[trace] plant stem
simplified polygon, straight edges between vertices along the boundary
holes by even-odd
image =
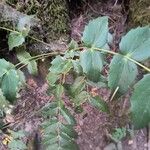
[[[21,33],[15,30],[3,27],[0,26],[0,30],[1,29],[11,32],[14,32],[19,34]]]
[[[29,37],[29,38],[41,43],[45,45],[49,46],[51,45],[43,41],[29,35],[26,36]],[[0,29],[7,30],[5,31],[13,32],[18,34],[22,33],[21,32],[7,28],[3,27],[0,27]]]
[[[104,49],[96,48],[97,47],[92,47],[92,49],[104,52],[114,55],[119,55],[119,54],[123,56],[125,58],[126,58],[136,64],[141,67],[145,70],[149,72],[150,72],[150,68],[147,67],[133,59],[125,55],[123,55],[119,53]],[[48,46],[51,44],[46,43],[43,41],[35,38],[31,36],[27,36],[30,38],[41,43],[46,45]],[[18,31],[3,27],[0,27],[0,29],[6,30],[12,32],[18,33],[19,35],[20,31],[19,33]],[[78,50],[83,49],[88,47],[79,47],[75,49],[71,49],[74,50]],[[45,56],[45,54],[40,54],[43,56]]]
[[[150,68],[147,67],[133,59],[125,55],[123,55],[119,53],[114,52],[109,50],[102,49],[93,47],[93,49],[104,52],[115,55],[120,55],[129,60],[133,62],[144,69],[145,70],[149,72],[150,72]]]
[[[15,67],[17,67],[27,61],[31,61],[35,59],[36,59],[38,60],[43,58],[44,57],[45,58],[50,56],[63,55],[64,55],[64,53],[58,52],[48,52],[50,53],[46,53],[34,56],[25,60],[26,61],[22,61],[16,64]],[[38,57],[40,59],[37,59]]]
[[[138,65],[147,71],[150,72],[150,68],[147,67],[133,59],[127,56],[124,56],[124,57]]]
[[[36,61],[42,59],[43,59],[43,55],[36,55],[39,57],[34,57],[34,60],[33,57],[27,60],[31,61],[33,60]],[[46,53],[49,55],[44,55],[44,59],[45,58],[49,57],[55,54],[56,55],[60,54],[58,53]],[[27,64],[28,66],[28,62],[25,64],[24,64],[17,69],[19,70],[26,66]],[[21,62],[17,64],[14,66],[16,67],[23,63],[24,62]]]

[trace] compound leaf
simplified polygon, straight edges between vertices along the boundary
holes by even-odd
[[[127,60],[127,59],[120,55],[116,55],[118,56],[114,56],[114,58],[112,60],[110,65],[110,69],[108,79],[108,86],[109,86],[111,90],[115,90],[118,86],[119,88],[119,92],[123,94],[124,93],[125,93],[135,80],[138,73],[137,68],[137,67],[134,63]]]
[[[135,88],[131,98],[131,106],[132,118],[134,125],[135,128],[137,129],[142,128],[149,124],[150,120],[150,74],[146,75],[145,75],[143,79],[138,82],[135,86]]]
[[[44,136],[43,134],[43,140],[44,148],[46,149],[50,149],[54,150],[56,149],[67,150],[74,149],[72,150],[77,150],[78,148],[77,144],[73,140],[77,137],[77,133],[74,131],[73,127],[76,123],[74,118],[70,113],[67,108],[66,109],[62,101],[58,99],[58,100],[53,102],[44,109],[44,112],[45,116],[49,117],[51,119],[49,120],[46,119],[44,123],[42,124]],[[62,91],[61,88],[61,86],[59,86],[59,90],[57,91]]]

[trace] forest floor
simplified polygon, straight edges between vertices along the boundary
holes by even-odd
[[[112,140],[111,135],[116,128],[124,128],[132,129],[132,126],[130,125],[128,109],[129,109],[129,97],[130,93],[129,93],[121,99],[119,102],[111,101],[110,108],[113,115],[109,115],[101,112],[91,106],[87,102],[83,106],[83,112],[77,114],[72,110],[77,122],[76,130],[79,136],[78,135],[77,143],[79,144],[80,150],[118,150],[122,149],[117,148],[117,144]],[[51,100],[51,97],[46,94],[47,87],[47,83],[43,80],[41,76],[38,77],[28,76],[27,87],[20,92],[20,97],[17,102],[13,109],[13,115],[7,115],[5,119],[6,122],[9,123],[9,127],[14,130],[22,129],[31,134],[26,140],[28,141],[32,140],[40,125],[43,119],[40,115],[39,110],[47,103]],[[78,11],[72,14],[71,29],[71,37],[79,42],[81,38],[83,30],[88,21],[94,18],[101,16],[109,16],[110,30],[114,38],[111,47],[114,51],[117,51],[119,42],[122,35],[126,33],[127,29],[127,22],[128,12],[123,4],[116,3],[112,0],[106,1],[108,2],[86,3],[83,8]],[[120,142],[123,150],[147,150],[147,144],[148,138],[146,129],[143,129],[126,135]],[[104,100],[108,102],[110,97],[110,91],[104,88],[100,88],[102,89],[96,90],[97,94],[101,95]],[[0,146],[0,150],[7,150],[6,146],[1,143]],[[71,108],[68,101],[66,96],[66,105]],[[0,137],[3,139],[4,135]]]

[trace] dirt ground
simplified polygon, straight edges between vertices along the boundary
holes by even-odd
[[[101,112],[91,106],[87,102],[83,106],[83,112],[79,114],[74,114],[77,122],[77,126],[75,128],[78,133],[78,137],[77,142],[79,144],[80,150],[122,150],[116,147],[117,144],[108,136],[112,133],[115,128],[124,127],[131,129],[132,128],[131,124],[129,120],[129,115],[128,111],[129,107],[129,92],[123,99],[118,102],[109,102],[110,93],[107,89],[103,88],[97,91],[99,95],[101,95],[104,100],[109,103],[112,116]],[[10,128],[13,128],[14,130],[23,129],[28,132],[29,132],[31,136],[27,138],[32,138],[32,135],[34,135],[43,119],[40,115],[39,111],[44,105],[50,101],[51,97],[46,94],[47,84],[42,78],[41,76],[35,77],[29,76],[27,83],[27,88],[22,90],[20,93],[20,99],[19,97],[17,103],[15,106],[13,115],[8,117],[7,120],[10,124]],[[121,1],[107,0],[108,1],[93,3],[94,2],[85,3],[82,9],[79,9],[77,15],[73,15],[71,23],[71,28],[72,30],[71,35],[74,40],[79,41],[82,35],[83,30],[88,21],[94,18],[101,16],[109,16],[109,21],[110,25],[109,27],[110,31],[113,35],[114,39],[111,47],[113,51],[118,51],[118,44],[122,35],[126,33],[127,24],[128,10],[125,8],[123,3],[118,3]],[[147,142],[148,140],[147,129],[142,129],[144,130],[137,131],[132,135],[128,135],[121,141],[123,150],[147,150]],[[0,147],[1,150],[8,150],[1,142]],[[113,146],[109,145],[112,144]]]

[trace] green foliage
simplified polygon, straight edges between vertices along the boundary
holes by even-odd
[[[98,18],[93,20],[89,22],[89,23],[85,28],[85,30],[84,30],[82,39],[86,46],[91,47],[103,48],[107,43],[108,37],[108,17],[100,17]]]
[[[8,145],[8,148],[11,150],[26,150],[27,149],[26,145],[23,141],[22,138],[26,137],[25,136],[25,135],[24,131],[21,130],[16,132],[12,131],[11,132],[12,140],[11,141]]]
[[[104,112],[109,113],[109,108],[106,102],[102,100],[99,96],[91,96],[94,94],[87,91],[88,87],[94,87],[98,88],[103,87],[109,87],[113,95],[112,98],[116,94],[123,95],[136,84],[131,99],[131,106],[132,118],[135,128],[142,128],[149,124],[150,120],[149,102],[150,98],[150,75],[148,74],[144,76],[144,78],[137,83],[138,70],[137,65],[143,68],[150,73],[150,69],[137,61],[145,61],[150,58],[150,27],[139,27],[128,32],[122,39],[119,45],[120,50],[116,52],[110,50],[109,45],[112,41],[112,36],[109,32],[108,27],[108,17],[102,17],[92,20],[85,28],[82,39],[84,47],[80,47],[74,40],[68,45],[69,49],[62,55],[58,55],[52,60],[47,77],[47,81],[49,85],[50,92],[54,99],[48,105],[44,107],[42,111],[45,121],[42,125],[44,132],[43,142],[45,149],[54,149],[71,150],[69,149],[77,150],[78,148],[77,144],[75,143],[76,133],[73,128],[76,124],[74,118],[71,114],[68,108],[66,108],[63,99],[67,93],[75,108],[81,108],[83,104],[87,101],[93,106]],[[5,97],[10,101],[14,101],[19,88],[25,81],[24,75],[20,70],[16,70],[15,66],[3,59],[0,59],[0,86],[2,90],[1,95],[2,103],[5,102]],[[22,64],[26,65],[30,73],[35,74],[37,73],[37,66],[34,60],[41,58],[41,55],[33,57],[25,51],[17,50],[17,56],[20,61],[19,65]],[[24,19],[19,22],[18,29],[20,34],[25,38],[29,32],[30,26],[26,28],[25,24],[28,24],[28,20]],[[125,128],[118,128],[112,135],[113,140],[117,142],[121,140],[126,134]],[[114,55],[109,66],[108,77],[104,77],[105,64],[108,65],[106,53]],[[23,43],[12,36],[13,41],[9,42],[9,48],[17,47]],[[72,76],[72,80],[68,82],[68,77]],[[43,54],[43,57],[49,55]],[[14,35],[14,32],[9,34]]]
[[[13,50],[12,49],[21,45],[25,42],[25,39],[28,34],[30,30],[30,22],[33,17],[34,16],[26,16],[21,18],[20,18],[18,23],[17,28],[18,31],[11,31],[9,35],[8,40],[9,50]]]
[[[2,89],[3,93],[7,100],[10,100],[8,101],[13,102],[16,98],[17,93],[23,82],[23,76],[21,71],[18,71],[16,70],[14,65],[10,63],[3,59],[0,59],[0,65],[2,68],[0,71],[0,88]]]
[[[37,64],[35,60],[32,60],[32,56],[27,52],[23,49],[22,50],[18,50],[17,53],[17,57],[20,62],[22,62],[22,64],[27,65],[27,68],[30,74],[37,75],[38,71],[37,66]]]
[[[125,129],[127,128],[116,128],[115,130],[111,135],[112,140],[116,142],[117,143],[123,139],[125,137],[126,137],[127,130]]]
[[[10,69],[3,77],[2,81],[1,82],[1,88],[4,94],[4,95],[6,98],[7,99],[11,101],[12,99],[12,101],[15,100],[17,91],[18,91],[19,81],[19,77],[16,70],[14,69]]]
[[[78,106],[85,102],[89,97],[89,95],[85,90],[85,77],[81,76],[79,76],[79,77],[75,79],[74,83],[69,87],[68,91],[71,98],[75,105]]]
[[[118,86],[119,88],[119,92],[123,94],[124,93],[125,93],[135,80],[138,73],[137,68],[137,67],[134,63],[127,60],[127,59],[120,55],[115,55],[117,56],[114,56],[112,60],[110,65],[110,69],[108,79],[108,86],[109,86],[111,90],[115,90]]]
[[[4,77],[2,76],[6,74],[8,69],[9,69],[10,65],[11,64],[4,59],[0,59],[0,69],[1,67],[0,74],[0,78]]]
[[[71,50],[78,48],[78,44],[75,40],[71,40],[71,41],[68,46],[68,49]]]
[[[90,104],[97,108],[99,110],[104,112],[109,113],[109,108],[106,102],[99,97],[100,96],[94,96],[96,97],[92,97],[90,101]]]
[[[9,50],[11,50],[15,47],[17,47],[21,45],[25,42],[25,38],[24,37],[21,33],[11,32],[9,35],[8,40]]]
[[[55,86],[56,81],[60,78],[60,75],[50,72],[49,72],[47,76],[47,80],[50,86]]]
[[[62,58],[64,57],[58,56],[51,62],[52,65],[49,70],[50,70],[50,72],[57,74],[65,74],[72,68],[72,64],[71,60],[67,59]]]
[[[100,79],[100,72],[102,69],[103,65],[103,61],[102,54],[98,51],[90,50],[86,50],[80,53],[80,62],[83,69],[83,72],[86,73],[86,74],[89,80],[90,79],[91,81],[98,82]]]
[[[134,125],[135,128],[137,129],[142,128],[149,124],[150,120],[150,108],[149,110],[150,106],[150,74],[148,74],[144,76],[143,79],[138,82],[135,86],[135,88],[131,98],[131,107],[132,117]]]
[[[119,46],[120,48],[121,53],[123,53],[123,54],[128,56],[138,61],[142,61],[147,59],[150,58],[150,29],[147,25],[146,27],[139,27],[135,29],[130,30],[122,39]]]

